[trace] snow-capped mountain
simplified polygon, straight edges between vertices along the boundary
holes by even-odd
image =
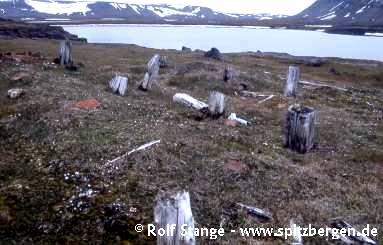
[[[90,0],[86,1],[36,0],[0,0],[0,18],[5,18],[27,20],[43,20],[60,21],[83,20],[105,20],[103,21],[113,20],[150,23],[199,23],[218,24],[236,22],[245,22],[256,20],[264,20],[285,17],[283,16],[274,16],[266,14],[260,14],[256,15],[248,14],[235,14],[218,12],[206,7],[193,6],[179,7],[165,4],[159,5],[152,5],[130,4],[115,2],[108,2],[108,0],[94,1]]]
[[[308,8],[293,18],[303,19],[303,21],[307,22],[324,24],[359,25],[367,26],[383,25],[383,0],[318,0],[312,5]]]

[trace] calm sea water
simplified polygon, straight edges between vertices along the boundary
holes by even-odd
[[[181,49],[182,45],[195,49],[207,50],[215,46],[223,52],[236,52],[255,51],[259,50],[265,52],[284,52],[294,55],[328,57],[337,57],[376,60],[383,61],[383,37],[367,36],[358,36],[331,34],[318,31],[310,31],[279,29],[266,29],[250,27],[194,26],[145,25],[71,25],[67,26],[63,26],[65,30],[77,35],[87,38],[89,43],[123,43],[136,44],[141,46],[162,49]]]

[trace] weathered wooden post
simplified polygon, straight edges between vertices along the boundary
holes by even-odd
[[[285,125],[285,136],[284,143],[285,147],[289,148],[296,151],[300,153],[305,153],[314,147],[315,141],[315,132],[316,116],[316,112],[313,108],[300,106],[301,105],[294,105],[289,107],[286,118]]]
[[[224,72],[223,80],[226,82],[230,82],[229,81],[234,79],[235,75],[235,71],[232,67],[228,66],[226,66]]]
[[[181,192],[172,196],[163,198],[158,198],[154,211],[154,215],[157,231],[160,229],[170,230],[170,234],[166,234],[163,236],[157,235],[157,245],[195,245],[194,226],[194,219],[192,213],[190,202],[190,197],[188,192]],[[181,228],[187,229],[186,235]],[[182,227],[182,226],[186,225],[186,227]],[[173,230],[172,225],[174,228]]]
[[[72,55],[72,47],[71,43],[69,39],[64,40],[60,41],[59,55],[60,65],[71,65],[73,64]]]
[[[209,94],[208,103],[209,115],[214,118],[217,118],[221,116],[224,112],[225,102],[225,95],[219,92],[214,91]]]
[[[160,68],[164,68],[168,67],[168,57],[163,55],[163,56],[160,57],[159,62],[159,66]]]
[[[287,79],[284,90],[284,96],[288,97],[295,96],[296,96],[297,86],[298,88],[298,83],[300,78],[300,74],[299,67],[289,66],[288,72]]]
[[[154,55],[148,63],[147,66],[147,71],[145,74],[144,78],[139,87],[141,90],[146,91],[150,89],[152,84],[155,80],[157,78],[160,66],[160,62],[159,64],[160,59],[160,55],[156,54],[157,55]]]
[[[129,78],[116,75],[113,79],[109,81],[109,87],[112,89],[113,93],[116,93],[122,96],[124,96],[126,92],[128,85],[128,79]]]

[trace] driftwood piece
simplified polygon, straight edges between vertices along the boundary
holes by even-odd
[[[107,162],[108,164],[112,164],[127,157],[128,156],[136,152],[141,151],[152,146],[160,143],[162,141],[158,140],[157,141],[153,141],[145,144],[126,153],[114,159]]]
[[[273,95],[271,95],[266,98],[258,102],[258,104],[260,104],[272,99],[272,98],[276,97]]]
[[[190,197],[188,192],[180,192],[170,197],[164,198],[158,198],[157,202],[154,209],[154,217],[156,225],[157,231],[160,229],[165,229],[166,231],[168,227],[174,227],[174,231],[169,234],[162,236],[157,235],[157,245],[194,245],[196,242],[194,232],[194,219],[192,213],[190,202]],[[186,225],[185,229],[188,231],[186,234],[182,234],[182,226]]]
[[[228,82],[234,79],[235,77],[235,72],[234,68],[233,68],[230,66],[226,66],[224,71],[223,80],[226,82]]]
[[[208,108],[208,106],[207,104],[196,99],[187,94],[182,93],[178,93],[173,96],[173,102],[178,103],[180,103],[193,108],[197,110],[201,110],[207,108]]]
[[[10,89],[7,91],[7,95],[10,99],[14,99],[18,98],[24,94],[25,93],[23,89],[19,88],[13,88],[15,89]]]
[[[290,228],[292,231],[292,240],[291,245],[303,245],[303,241],[301,232],[300,231],[300,227],[295,224],[293,220],[290,220]]]
[[[314,147],[315,141],[315,130],[316,112],[313,108],[300,106],[301,105],[294,105],[289,107],[286,117],[285,126],[285,141],[284,143],[285,147],[289,148],[296,151],[300,153],[305,153]]]
[[[216,91],[214,91],[210,93],[208,99],[208,103],[209,115],[213,117],[213,118],[217,118],[221,116],[224,112],[225,106],[225,98],[224,94],[221,93]]]
[[[60,41],[59,55],[60,65],[70,66],[73,65],[72,54],[72,45],[70,41],[70,40],[67,39],[65,40]]]
[[[284,92],[284,96],[288,97],[295,96],[296,96],[297,89],[300,76],[300,74],[299,67],[290,66],[288,70],[287,80],[285,85]]]
[[[250,122],[247,121],[243,119],[237,117],[236,114],[237,113],[231,113],[229,117],[227,118],[230,120],[235,121],[241,124],[246,125],[250,125]]]
[[[242,204],[243,203],[237,203],[238,206],[247,210],[249,214],[257,216],[264,219],[272,219],[272,214],[270,212],[254,207]]]
[[[156,54],[157,55],[154,55],[148,63],[147,66],[147,71],[145,74],[144,78],[139,87],[141,90],[146,91],[151,89],[152,84],[157,78],[160,66],[160,55]]]
[[[116,93],[122,96],[124,96],[126,92],[128,85],[128,78],[126,77],[118,76],[116,75],[113,79],[109,81],[109,87],[112,89],[113,93]]]
[[[258,98],[259,97],[268,97],[271,95],[259,94],[259,93],[245,90],[240,92],[241,96],[246,97]]]
[[[332,220],[331,224],[333,228],[342,229],[352,230],[355,232],[348,238],[352,238],[350,239],[353,240],[363,244],[376,244],[376,242],[368,237],[346,222],[342,220],[337,219],[333,219],[335,220]]]
[[[322,83],[321,82],[305,81],[299,81],[300,84],[312,86],[321,87],[329,88],[337,90],[344,92],[348,92],[349,91],[348,89],[336,86]]]

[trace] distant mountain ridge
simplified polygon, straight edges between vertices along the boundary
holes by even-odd
[[[55,21],[92,20],[112,21],[114,20],[153,23],[203,23],[210,24],[233,23],[260,20],[266,20],[285,17],[281,15],[276,16],[267,14],[235,14],[218,12],[206,7],[195,6],[177,7],[166,4],[157,5],[129,4],[116,2],[98,1],[72,1],[50,0],[4,0],[0,2],[0,17],[21,20],[51,20]]]
[[[315,3],[297,15],[291,18],[308,23],[321,24],[344,25],[377,26],[383,26],[383,0],[317,0]]]

